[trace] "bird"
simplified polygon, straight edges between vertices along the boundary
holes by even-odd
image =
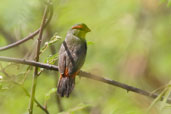
[[[83,23],[79,23],[72,26],[67,33],[67,34],[59,50],[58,65],[59,69],[59,73],[60,75],[57,87],[57,93],[62,97],[66,96],[68,98],[74,88],[75,84],[75,78],[76,76],[79,72],[85,61],[87,50],[87,43],[85,38],[87,33],[91,31],[87,26],[87,25]]]

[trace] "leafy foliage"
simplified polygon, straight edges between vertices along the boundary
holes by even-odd
[[[40,51],[40,54],[44,52],[47,48],[55,43],[61,39],[61,37],[57,35],[57,32],[51,39],[50,41],[46,42],[45,43],[45,44]]]

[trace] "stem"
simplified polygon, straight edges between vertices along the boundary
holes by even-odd
[[[29,110],[29,114],[32,114],[33,113],[33,109],[34,101],[33,103],[34,100],[36,87],[37,83],[38,71],[38,67],[35,67],[33,76],[32,87],[30,101]],[[40,49],[41,41],[42,39],[43,29],[46,19],[48,11],[48,6],[45,7],[45,8],[43,17],[39,33],[38,42],[37,47],[36,58],[35,62],[36,60],[36,62],[39,61],[39,57]]]

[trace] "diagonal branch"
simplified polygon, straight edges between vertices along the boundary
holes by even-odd
[[[99,81],[104,83],[109,84],[113,86],[115,86],[126,90],[129,91],[139,94],[153,98],[155,98],[159,95],[157,94],[148,92],[144,90],[131,86],[128,85],[114,80],[109,79],[99,76],[89,73],[88,73],[84,71],[80,71],[79,75],[83,77],[88,78]],[[0,61],[11,62],[12,62],[28,65],[35,66],[43,68],[50,70],[53,70],[58,71],[58,66],[46,64],[38,62],[28,60],[13,58],[6,57],[0,56]],[[167,99],[167,102],[171,104],[171,99],[169,99],[171,98]]]
[[[3,47],[0,47],[0,51],[3,51],[17,46],[23,43],[24,43],[29,40],[33,38],[37,35],[38,35],[39,31],[40,33],[40,28],[38,29],[34,32],[22,39],[18,41]],[[49,8],[50,14],[48,20],[47,20],[45,25],[43,26],[46,27],[47,26],[51,19],[53,14],[52,5],[51,7],[49,3],[48,6],[49,4]]]
[[[3,47],[0,47],[0,51],[3,51],[9,49],[13,47],[15,47],[31,39],[36,36],[39,32],[40,29],[37,30],[24,38],[23,39],[8,45]]]

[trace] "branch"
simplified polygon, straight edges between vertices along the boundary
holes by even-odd
[[[111,79],[104,78],[100,76],[95,75],[90,73],[88,73],[84,71],[80,71],[79,75],[83,77],[88,78],[102,82],[108,84],[119,87],[120,88],[124,89],[128,91],[134,92],[139,94],[153,98],[155,98],[159,95],[157,94],[148,92],[144,90],[131,86],[128,85],[114,80],[109,80]],[[12,62],[28,65],[35,66],[43,68],[50,70],[53,70],[58,71],[58,66],[46,64],[38,62],[28,60],[13,58],[0,56],[0,61],[11,62]],[[167,102],[171,104],[171,99],[168,99]]]
[[[40,28],[38,29],[34,32],[24,38],[23,39],[8,45],[3,47],[0,47],[0,51],[3,51],[17,46],[33,38],[40,32]],[[49,5],[49,9],[50,13],[48,20],[47,20],[45,25],[43,26],[46,27],[50,21],[52,17],[53,13],[52,6],[51,8],[50,4],[47,5]]]
[[[31,92],[30,102],[29,109],[29,114],[32,114],[33,112],[33,107],[34,103],[35,93],[37,82],[38,72],[38,68],[39,67],[35,66],[33,77],[32,85],[33,83],[32,87]],[[38,40],[36,52],[36,56],[35,61],[38,62],[39,60],[40,47],[42,38],[43,31],[46,19],[48,12],[48,6],[46,6],[44,12],[43,18],[41,24],[39,32],[39,36],[37,42]]]
[[[39,32],[40,29],[37,30],[24,38],[23,39],[8,45],[3,47],[0,47],[0,51],[3,51],[17,46],[31,39],[36,36]]]

